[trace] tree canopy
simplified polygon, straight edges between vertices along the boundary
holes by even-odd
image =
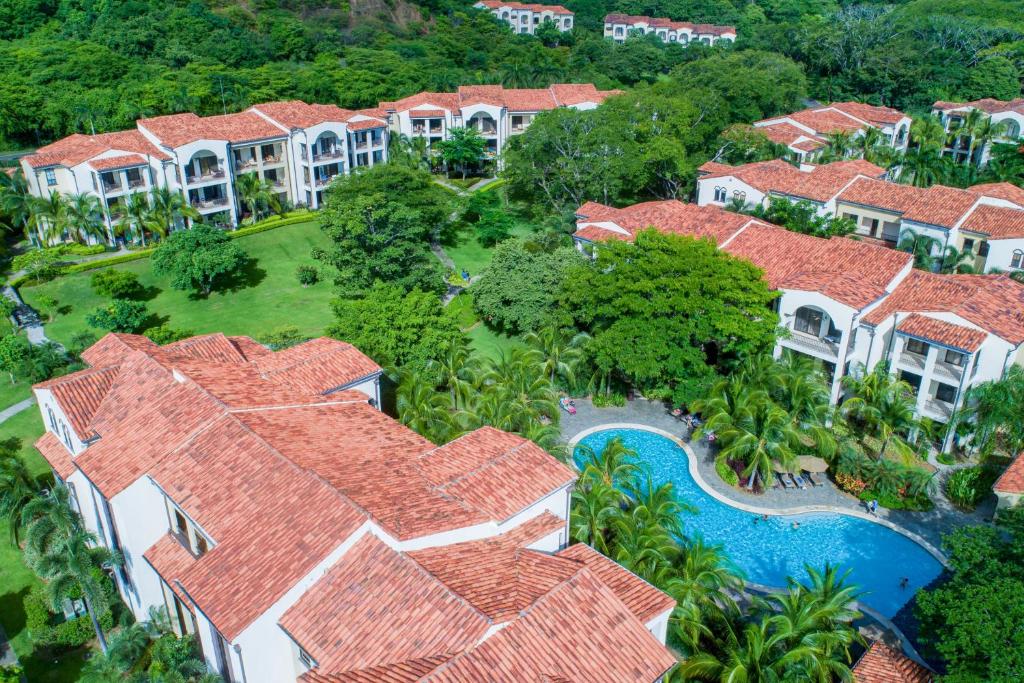
[[[198,224],[189,229],[174,232],[158,245],[152,256],[152,264],[155,273],[169,276],[172,288],[207,295],[228,277],[238,272],[249,260],[244,251],[221,230],[205,224]]]

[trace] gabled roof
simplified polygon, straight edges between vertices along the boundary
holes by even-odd
[[[913,270],[883,303],[864,317],[862,322],[876,326],[896,313],[945,312],[952,313],[1014,345],[1024,343],[1024,285],[1005,275],[949,275]]]
[[[724,211],[716,207],[686,204],[677,200],[664,200],[638,203],[621,209],[603,205],[596,202],[588,202],[577,210],[578,224],[583,226],[576,231],[575,236],[594,241],[605,239],[633,239],[637,231],[654,226],[663,232],[711,239],[720,246],[735,235],[753,219],[743,215]],[[624,230],[626,235],[599,226],[606,223],[613,224]]]
[[[934,679],[934,673],[897,651],[889,647],[880,641],[874,641],[853,668],[854,680],[858,683],[931,683]]]
[[[464,107],[480,104],[503,107],[511,111],[533,112],[553,109],[559,106],[574,106],[586,103],[600,104],[610,96],[621,94],[621,90],[600,91],[592,84],[552,84],[549,88],[529,89],[506,89],[499,85],[485,85],[459,86],[457,93],[437,93],[423,92],[395,101],[380,103],[380,108],[389,111],[409,112],[411,116],[441,116],[440,110],[457,113]]]
[[[327,122],[344,123],[352,119],[356,112],[338,107],[332,104],[308,104],[299,100],[263,103],[252,106],[251,110],[258,112],[289,129],[306,128]]]
[[[649,683],[657,679],[676,663],[675,659],[615,595],[592,571],[584,567],[524,610],[521,616],[473,648],[454,657],[422,680],[432,683],[477,683],[490,680],[513,680],[525,683],[614,681],[618,683]]]
[[[222,140],[231,143],[239,143],[286,137],[287,133],[254,112],[246,111],[232,114],[204,117],[200,117],[193,113],[183,113],[140,119],[137,124],[158,138],[165,147],[174,148],[199,140]]]
[[[703,35],[717,35],[736,34],[736,28],[732,26],[704,24],[696,24],[688,22],[674,21],[670,19],[658,17],[654,18],[645,16],[610,13],[604,19],[604,23],[630,25],[645,24],[653,28],[663,28],[673,30],[688,30]]]
[[[832,103],[828,108],[835,109],[869,123],[877,125],[895,124],[906,118],[906,114],[893,108],[849,101]]]
[[[315,669],[308,671],[298,678],[301,683],[413,683],[419,680],[452,657],[446,654],[435,656],[345,671],[338,673],[323,673]]]
[[[296,603],[284,613],[279,622],[286,632],[316,660],[319,671],[331,673],[363,669],[367,667],[441,657],[466,649],[479,641],[490,625],[488,619],[407,556],[395,551],[368,532]]]
[[[129,154],[120,154],[112,156],[91,159],[88,164],[94,169],[98,171],[108,171],[147,165],[148,162],[144,157],[138,154],[133,153]]]
[[[75,466],[72,460],[71,453],[54,433],[47,430],[33,445],[40,453],[55,472],[63,481],[75,471]]]
[[[118,156],[132,155],[151,156],[162,161],[171,158],[155,146],[137,130],[126,131],[91,135],[74,134],[40,148],[34,153],[22,158],[33,168],[60,165],[71,167],[113,151],[122,153]]]
[[[786,118],[809,128],[817,135],[824,136],[830,133],[841,132],[853,133],[867,126],[877,127],[897,123],[907,116],[904,113],[892,108],[853,102],[839,102],[808,109],[755,122],[755,127],[778,128],[787,124]],[[791,140],[784,143],[791,144]]]
[[[984,183],[971,186],[968,189],[983,196],[991,197],[1001,199],[1015,203],[1019,206],[1024,207],[1024,188],[1018,186],[1008,182],[995,182],[993,183]]]
[[[298,345],[256,358],[254,364],[265,378],[282,385],[286,385],[307,393],[323,393],[382,372],[382,368],[370,358],[350,344],[324,336]]]
[[[945,345],[970,353],[976,351],[988,336],[986,332],[973,328],[941,320],[921,314],[914,313],[902,320],[897,327],[898,331],[904,334]]]
[[[90,437],[89,424],[120,371],[118,365],[105,367],[90,368],[56,378],[34,385],[35,388],[47,389],[52,392],[79,438],[84,440]]]
[[[986,205],[978,205],[959,226],[962,229],[985,234],[994,240],[1024,238],[1024,209]]]
[[[858,177],[879,178],[885,175],[886,170],[863,160],[853,160],[839,161],[813,167],[806,171],[781,160],[772,160],[733,166],[716,163],[705,164],[699,168],[707,179],[729,176],[735,177],[748,185],[765,193],[771,192],[819,202],[828,202],[845,186]]]
[[[1024,451],[1016,456],[1007,468],[1000,476],[993,485],[993,489],[998,492],[1014,494],[1020,494],[1024,493]]]
[[[939,185],[933,185],[924,192],[917,195],[915,199],[903,213],[903,219],[949,228],[953,228],[962,217],[974,206],[978,199],[977,195],[967,190]]]
[[[141,335],[118,333],[108,333],[91,346],[83,351],[81,355],[82,360],[91,366],[105,366],[116,365],[126,358],[131,351],[142,351],[149,352],[156,351],[159,347],[149,339]]]
[[[1012,100],[1006,101],[997,100],[992,98],[986,98],[968,102],[935,101],[932,108],[947,111],[957,109],[971,108],[978,109],[990,114],[1012,111],[1022,113],[1024,113],[1024,98],[1020,98]]]

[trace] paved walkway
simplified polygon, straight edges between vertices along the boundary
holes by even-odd
[[[563,437],[568,440],[585,430],[611,423],[636,423],[662,430],[684,439],[696,454],[698,469],[705,483],[724,497],[741,505],[755,506],[769,511],[806,506],[827,506],[842,510],[865,512],[865,505],[855,497],[840,490],[827,480],[823,486],[799,490],[770,489],[760,494],[750,493],[727,484],[718,477],[714,467],[714,454],[705,442],[690,442],[685,437],[686,429],[683,423],[671,416],[661,402],[637,399],[620,408],[595,408],[588,399],[576,399],[577,413],[574,417],[563,413],[560,421]],[[995,501],[988,501],[972,513],[965,513],[954,508],[941,493],[942,482],[937,480],[934,498],[936,505],[931,512],[892,511],[880,508],[877,516],[920,536],[937,548],[941,546],[941,535],[961,526],[990,523]]]
[[[29,408],[35,404],[35,399],[30,397],[8,407],[0,411],[0,423],[2,423],[23,411]]]

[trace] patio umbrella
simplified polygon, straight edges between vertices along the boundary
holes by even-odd
[[[829,464],[820,457],[804,455],[798,457],[798,461],[800,468],[808,472],[815,473],[822,473],[828,470]]]
[[[791,471],[784,466],[777,460],[772,460],[772,466],[773,470],[777,473],[786,473]]]

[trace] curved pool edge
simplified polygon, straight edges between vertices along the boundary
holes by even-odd
[[[722,503],[740,510],[756,514],[766,514],[770,516],[785,516],[824,512],[855,517],[884,526],[904,536],[918,544],[930,554],[945,568],[949,569],[949,563],[946,557],[928,541],[919,535],[895,523],[861,511],[826,505],[810,505],[785,508],[764,508],[740,502],[726,496],[706,483],[697,465],[697,456],[687,443],[667,431],[639,423],[607,423],[579,431],[568,442],[570,449],[574,449],[580,440],[597,432],[618,429],[635,429],[657,434],[670,440],[682,449],[687,455],[689,473],[698,486],[708,495]]]

